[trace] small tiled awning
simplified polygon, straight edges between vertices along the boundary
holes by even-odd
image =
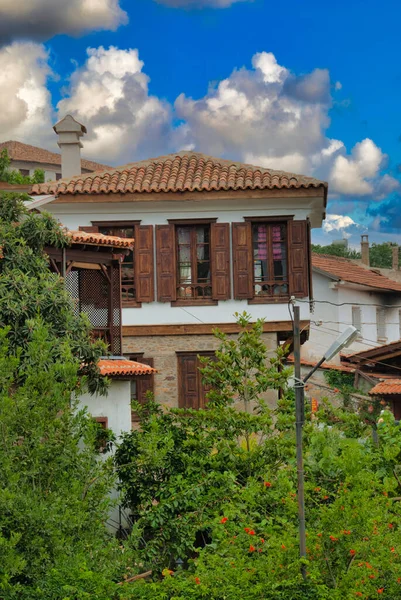
[[[383,381],[377,384],[369,391],[369,395],[380,395],[380,396],[384,395],[401,394],[401,379],[393,379],[389,380]]]
[[[88,245],[101,246],[107,246],[117,248],[128,248],[130,249],[134,247],[134,238],[125,238],[97,233],[90,233],[82,231],[67,231],[67,236],[71,238],[71,243],[80,243]]]
[[[355,369],[350,366],[340,365],[331,363],[323,362],[319,368],[325,370],[335,370],[341,372],[350,373],[354,373]],[[306,366],[315,367],[318,361],[314,361],[307,359],[301,358],[301,365]],[[291,353],[287,358],[287,362],[294,363],[294,357]]]
[[[101,375],[109,377],[124,377],[150,375],[158,372],[153,368],[151,366],[130,360],[118,359],[101,359],[98,363]]]

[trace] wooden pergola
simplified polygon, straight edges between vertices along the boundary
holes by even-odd
[[[47,247],[45,250],[49,257],[50,269],[64,278],[66,288],[72,299],[76,314],[83,313],[87,315],[92,326],[94,336],[101,338],[108,344],[110,351],[113,355],[120,355],[122,351],[121,264],[125,254],[133,248],[134,240],[103,235],[98,233],[93,234],[81,231],[66,233],[70,238],[70,245],[65,248]]]

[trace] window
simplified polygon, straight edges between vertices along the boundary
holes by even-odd
[[[201,224],[197,225],[176,225],[177,275],[177,299],[212,299],[211,273],[210,250],[210,224]]]
[[[308,239],[309,223],[305,220],[296,221],[291,217],[279,217],[272,219],[265,217],[245,217],[244,222],[232,223],[232,237],[234,284],[234,299],[247,299],[249,304],[287,301],[291,295],[298,298],[307,298],[311,289],[310,282],[310,256]]]
[[[154,374],[148,375],[138,376],[132,379],[131,380],[131,402],[136,401],[144,405],[147,399],[147,392],[154,392]],[[144,357],[142,352],[137,354],[126,356],[130,359],[154,367],[154,359],[150,358]],[[137,414],[133,409],[131,412],[131,420],[133,425],[138,422],[139,418]]]
[[[352,309],[352,325],[358,330],[359,334],[358,338],[361,339],[362,322],[361,321],[361,307],[359,306],[353,306]]]
[[[136,301],[135,275],[134,256],[134,250],[130,250],[129,253],[124,256],[121,268],[121,286],[122,300],[123,304],[128,304]],[[134,228],[132,227],[110,226],[112,227],[99,227],[99,232],[106,235],[110,235],[125,238],[134,238]]]
[[[215,304],[220,300],[226,300],[231,297],[230,278],[230,229],[228,223],[217,223],[215,219],[190,219],[186,220],[170,220],[168,225],[156,225],[156,250],[158,302],[171,302],[173,306]]]
[[[214,352],[177,352],[178,362],[178,403],[180,408],[190,408],[195,409],[204,408],[207,402],[207,392],[211,389],[202,382],[202,376],[199,369],[203,366],[199,360],[199,356],[214,357]]]
[[[288,297],[289,289],[287,257],[287,229],[286,224],[270,224],[257,222],[252,224],[253,268],[253,296]]]
[[[377,307],[376,311],[377,329],[377,340],[380,341],[386,341],[386,309],[383,307]]]
[[[25,177],[26,177],[30,175],[30,170],[28,169],[19,169],[20,174]]]
[[[142,302],[152,302],[154,299],[154,262],[153,225],[147,225],[142,226],[139,222],[122,222],[93,222],[92,227],[80,227],[80,230],[86,231],[91,233],[96,232],[126,238],[134,238],[135,242],[135,249],[127,252],[122,252],[123,260],[121,267],[121,287],[122,305],[128,307],[140,307]]]
[[[62,178],[62,174],[60,173],[56,173],[55,176],[56,181],[60,180]]]

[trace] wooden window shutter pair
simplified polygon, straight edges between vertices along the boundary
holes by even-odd
[[[297,297],[308,297],[309,287],[309,259],[308,238],[307,221],[288,221],[288,260],[290,291],[290,295]],[[234,280],[234,299],[253,299],[253,261],[252,230],[251,221],[246,222],[234,223],[232,225]]]
[[[135,268],[134,270],[136,295],[135,302],[152,302],[154,299],[154,262],[153,225],[136,225],[134,229],[135,233],[134,236],[135,240],[134,251]],[[87,226],[78,229],[88,233],[99,233],[99,226]]]
[[[158,299],[161,302],[168,302],[177,300],[177,276],[176,253],[175,224],[156,225],[156,252]],[[230,298],[230,253],[229,224],[223,223],[211,223],[211,259],[212,281],[212,298],[215,300],[226,300]]]

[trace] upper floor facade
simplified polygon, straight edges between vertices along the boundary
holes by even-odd
[[[124,327],[193,324],[199,323],[216,324],[233,323],[233,313],[247,310],[254,318],[263,317],[269,322],[280,324],[289,322],[288,302],[291,297],[307,299],[311,298],[310,229],[321,225],[327,194],[327,184],[312,178],[245,165],[188,152],[131,164],[108,172],[76,177],[70,180],[34,186],[35,203],[52,212],[68,229],[134,238],[136,247],[123,259],[121,289]],[[309,306],[307,302],[302,305],[301,319],[309,319]],[[43,195],[48,195],[41,205]]]

